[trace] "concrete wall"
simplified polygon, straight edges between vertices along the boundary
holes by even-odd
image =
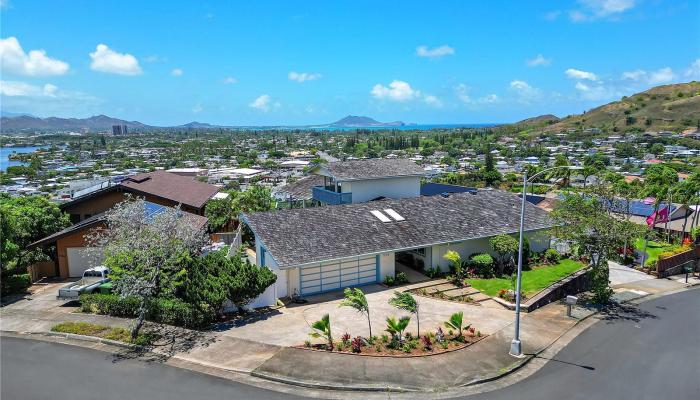
[[[343,182],[341,186],[341,192],[352,192],[352,202],[357,203],[366,202],[374,199],[378,197],[385,197],[395,199],[420,196],[420,177],[398,177],[396,178],[391,178],[368,180],[347,182]]]

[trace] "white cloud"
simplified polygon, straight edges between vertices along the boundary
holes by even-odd
[[[443,105],[441,100],[437,97],[433,95],[426,95],[424,98],[425,103],[433,107],[439,108]]]
[[[82,92],[62,90],[55,85],[50,83],[46,83],[42,85],[35,85],[20,81],[14,81],[0,80],[0,94],[2,98],[1,102],[5,108],[22,110],[37,115],[55,116],[60,114],[74,116],[81,113],[94,113],[101,100]]]
[[[458,99],[463,103],[472,106],[480,105],[498,103],[501,99],[495,94],[490,94],[480,97],[476,99],[471,98],[469,94],[470,89],[466,84],[461,83],[453,87]]]
[[[500,98],[495,94],[490,94],[480,98],[479,101],[481,103],[496,103],[500,101]]]
[[[278,102],[275,102],[269,95],[263,94],[255,99],[250,104],[249,102],[249,107],[265,112],[269,112],[274,108],[278,108],[282,105]]]
[[[291,71],[288,75],[288,79],[294,81],[301,83],[307,81],[311,81],[316,80],[321,78],[323,76],[319,73],[303,73],[305,72],[299,73],[300,72]]]
[[[455,91],[459,100],[465,103],[471,103],[472,101],[468,93],[469,91],[469,87],[462,83],[460,83],[455,87]]]
[[[179,68],[176,68],[171,71],[171,75],[177,77],[181,76],[185,73],[184,72],[183,70]]]
[[[6,39],[0,39],[0,63],[4,72],[14,74],[29,76],[41,76],[62,75],[68,72],[69,68],[69,64],[60,60],[49,58],[44,50],[30,50],[29,53],[25,53],[16,37],[9,37]]]
[[[10,0],[0,0],[0,9],[6,9],[11,8]]]
[[[565,71],[565,72],[567,76],[568,77],[572,79],[584,80],[597,81],[598,79],[597,75],[591,72],[584,71],[576,69],[570,68]]]
[[[670,67],[666,67],[658,70],[654,71],[649,74],[648,82],[651,84],[655,84],[666,83],[672,81],[675,77],[675,75]]]
[[[416,48],[416,54],[420,57],[437,58],[455,54],[455,49],[447,45],[442,45],[431,49],[424,45],[422,45]]]
[[[517,93],[519,102],[527,104],[538,99],[541,97],[541,91],[522,80],[512,80],[509,85],[511,89]]]
[[[95,52],[89,54],[92,60],[90,67],[92,70],[108,73],[130,76],[139,75],[143,73],[137,59],[133,55],[125,53],[119,53],[114,51],[104,44],[98,44]]]
[[[385,99],[393,101],[402,102],[412,100],[420,96],[420,91],[413,89],[408,82],[397,80],[395,80],[390,83],[388,87],[380,84],[376,84],[371,91],[372,96],[378,99],[384,100]]]
[[[542,54],[538,54],[537,56],[532,59],[526,60],[526,64],[531,67],[544,66],[549,66],[551,63],[551,59],[549,59],[545,58]]]
[[[557,19],[561,15],[561,11],[559,10],[552,10],[554,11],[550,11],[544,14],[544,19],[549,21],[553,21]]]
[[[199,103],[192,107],[192,112],[196,114],[202,112],[204,110],[201,104]]]
[[[234,84],[238,82],[238,81],[235,77],[229,76],[227,77],[225,77],[222,81],[222,83],[227,84]]]
[[[700,59],[696,59],[691,65],[685,72],[685,76],[687,77],[696,78],[700,79]]]
[[[624,80],[629,80],[637,82],[643,82],[652,85],[669,82],[675,79],[676,75],[670,67],[666,67],[655,71],[648,72],[641,69],[623,72],[621,79]]]
[[[599,19],[615,19],[621,14],[635,7],[637,1],[633,0],[577,0],[581,7],[580,9],[572,10],[568,13],[570,18],[573,22],[580,22],[591,21]]]
[[[162,57],[158,55],[152,55],[142,58],[142,60],[148,63],[165,62],[167,61],[167,58]]]

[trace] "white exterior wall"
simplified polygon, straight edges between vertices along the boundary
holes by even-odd
[[[471,255],[475,253],[488,253],[495,257],[498,255],[492,251],[489,241],[490,238],[480,238],[477,239],[449,244],[432,246],[431,253],[432,266],[438,266],[442,271],[449,272],[449,261],[445,260],[444,256],[450,249],[458,252],[464,261]],[[526,232],[525,237],[530,241],[530,248],[532,252],[542,252],[550,247],[550,237],[546,230]]]
[[[276,282],[265,290],[264,292],[249,304],[247,308],[251,309],[255,308],[275,305],[278,298],[284,297],[288,295],[288,271],[279,269],[275,261],[267,251],[265,253],[265,261],[264,265],[276,274],[277,278]],[[256,265],[259,266],[263,265],[261,261],[261,248],[259,243],[256,243]],[[236,308],[232,305],[228,305],[227,310],[231,307]]]
[[[420,177],[402,177],[343,182],[341,186],[341,192],[352,192],[352,203],[360,203],[369,201],[379,197],[385,197],[395,199],[413,197],[420,197]]]
[[[386,276],[390,276],[395,277],[395,252],[390,252],[388,253],[384,253],[379,256],[380,265],[379,270],[379,275],[378,280],[383,281]]]

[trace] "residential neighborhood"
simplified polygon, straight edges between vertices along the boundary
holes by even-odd
[[[700,399],[700,311],[700,45],[668,38],[682,26],[684,37],[700,37],[700,3],[632,0],[568,0],[560,2],[313,2],[63,2],[2,0],[0,4],[0,356],[0,399],[669,399]]]

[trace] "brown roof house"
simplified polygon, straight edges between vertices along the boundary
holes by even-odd
[[[163,208],[180,206],[192,223],[200,227],[205,227],[208,221],[203,215],[205,203],[219,191],[218,187],[197,181],[190,177],[185,177],[162,171],[133,175],[122,182],[92,192],[61,205],[63,211],[70,214],[73,225],[61,231],[35,242],[31,246],[48,246],[55,245],[57,254],[56,275],[64,278],[82,276],[83,272],[93,264],[94,260],[90,258],[85,250],[87,246],[84,236],[92,229],[104,224],[104,213],[118,203],[125,200],[128,195],[144,198],[148,206],[154,213]]]

